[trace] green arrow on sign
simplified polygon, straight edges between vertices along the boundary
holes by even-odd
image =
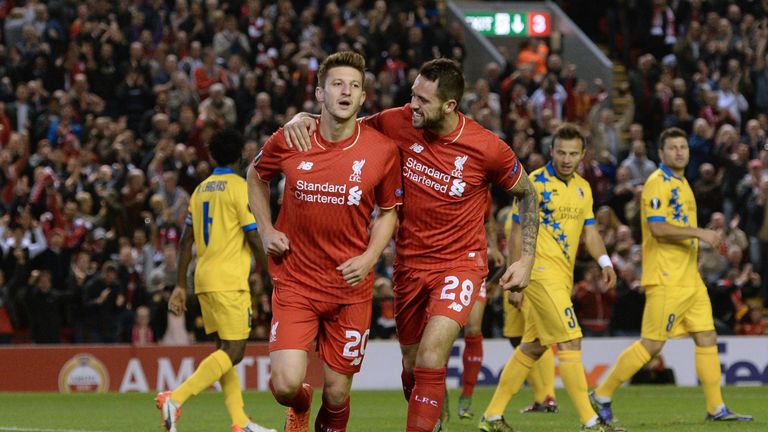
[[[512,18],[511,29],[513,34],[520,35],[524,33],[526,29],[525,18],[524,20],[523,14],[512,14]]]

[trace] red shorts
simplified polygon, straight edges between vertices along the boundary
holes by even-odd
[[[269,352],[286,349],[297,349],[308,351],[313,348],[314,342],[320,357],[332,370],[347,375],[351,375],[359,371],[362,363],[369,335],[372,310],[372,302],[368,301],[354,304],[343,304],[324,302],[308,298],[297,289],[284,283],[276,283],[272,296],[272,310],[273,314],[269,344]]]
[[[395,314],[398,337],[401,344],[408,345],[418,343],[429,318],[434,315],[446,316],[454,320],[462,327],[466,324],[471,310],[480,293],[487,271],[476,267],[460,267],[445,269],[424,270],[398,266],[394,274]]]

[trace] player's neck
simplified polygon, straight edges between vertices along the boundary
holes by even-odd
[[[429,129],[429,131],[438,136],[441,137],[448,135],[455,130],[459,122],[459,116],[455,111],[445,116],[443,120],[439,124],[434,127]]]
[[[321,114],[319,125],[319,132],[323,139],[329,142],[336,142],[344,140],[350,137],[354,133],[356,126],[356,119],[353,117],[341,123],[328,112],[324,110]]]

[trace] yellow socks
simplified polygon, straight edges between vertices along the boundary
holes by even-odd
[[[235,367],[231,367],[230,370],[221,377],[220,382],[224,396],[225,405],[233,423],[238,426],[245,427],[250,421],[244,410],[244,405],[239,376]]]
[[[569,350],[563,350],[559,352],[560,366],[560,374],[564,385],[578,413],[582,424],[586,424],[596,416],[589,400],[587,383],[581,358],[581,351]]]
[[[623,383],[627,381],[651,359],[651,356],[643,345],[638,340],[622,352],[613,368],[606,379],[595,390],[595,396],[607,398],[611,398],[616,389]],[[718,374],[719,372],[719,363],[718,365]]]
[[[199,393],[212,385],[217,381],[227,372],[232,368],[232,363],[228,355],[223,350],[217,350],[204,359],[193,374],[172,393],[171,400],[180,405],[184,403],[188,398]]]
[[[492,399],[484,414],[486,418],[503,415],[506,407],[513,395],[517,393],[530,372],[535,360],[529,357],[517,349],[507,362],[500,377],[499,382]]]
[[[534,394],[534,402],[543,403],[547,396],[555,397],[554,383],[555,379],[554,374],[554,356],[552,348],[548,348],[536,362],[532,368],[528,377],[528,381]]]
[[[701,383],[704,394],[708,413],[713,414],[724,404],[721,392],[721,372],[718,353],[717,346],[701,347],[695,347],[695,364],[698,377]]]

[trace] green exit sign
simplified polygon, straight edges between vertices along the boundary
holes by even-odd
[[[465,20],[472,29],[486,36],[545,36],[549,34],[550,30],[550,20],[549,13],[545,12],[515,12],[505,13],[501,12],[497,13],[491,12],[467,12],[465,15]]]

